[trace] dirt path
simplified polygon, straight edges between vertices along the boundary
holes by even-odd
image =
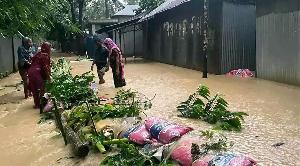
[[[211,127],[205,123],[177,117],[176,105],[187,98],[189,94],[194,92],[199,84],[207,85],[214,92],[221,92],[229,102],[231,111],[243,111],[249,113],[250,116],[246,118],[244,129],[241,133],[225,133],[229,139],[235,142],[234,146],[231,150],[235,152],[239,152],[251,155],[259,161],[261,165],[274,165],[279,166],[292,165],[300,165],[300,105],[299,101],[300,97],[300,88],[283,84],[256,79],[248,79],[230,78],[223,76],[218,76],[210,75],[208,80],[202,79],[200,72],[158,63],[127,63],[126,68],[127,88],[132,88],[141,92],[150,97],[156,95],[153,103],[153,107],[150,111],[146,112],[148,116],[157,116],[169,119],[173,121],[191,126],[198,130],[207,129]],[[39,115],[38,111],[32,109],[32,99],[27,100],[23,100],[22,96],[22,91],[18,91],[19,87],[4,87],[6,85],[14,85],[20,82],[18,74],[14,74],[7,78],[0,80],[0,86],[5,88],[0,91],[0,166],[13,165],[31,165],[35,166],[40,165],[97,165],[101,158],[101,154],[92,154],[83,160],[73,158],[69,148],[64,146],[63,140],[54,127],[53,121],[43,124],[36,124],[39,120]],[[111,71],[109,71],[105,77],[107,83],[99,87],[100,92],[99,95],[106,95],[113,96],[117,89],[113,88]],[[72,62],[74,75],[89,71],[91,62],[85,61],[79,62]],[[285,144],[276,148],[271,145],[281,142]]]

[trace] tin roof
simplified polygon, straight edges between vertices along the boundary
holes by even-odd
[[[89,20],[88,23],[91,24],[107,24],[105,23],[110,24],[118,23],[118,19],[112,19],[102,18],[104,19],[94,20]]]
[[[116,24],[104,27],[96,31],[97,33],[101,34],[101,33],[110,31],[114,29],[117,29],[122,27],[127,26],[138,23],[139,20],[147,14],[148,13],[144,12],[139,14],[138,14],[132,17],[130,20]]]
[[[187,2],[192,1],[190,0],[167,0],[167,1],[163,3],[159,6],[144,17],[139,21],[143,21],[153,17],[157,14],[171,9],[180,5]]]

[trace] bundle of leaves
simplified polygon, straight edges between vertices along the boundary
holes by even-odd
[[[200,119],[207,122],[211,124],[216,124],[215,129],[230,130],[234,130],[239,131],[242,127],[241,121],[244,121],[244,116],[247,116],[247,114],[243,112],[232,112],[228,111],[228,103],[221,95],[217,94],[210,98],[210,92],[207,86],[200,86],[195,93],[189,96],[188,100],[181,103],[177,108],[183,117],[196,119]]]
[[[138,148],[134,145],[129,143],[122,143],[118,145],[119,151],[119,152],[114,155],[108,156],[98,165],[103,166],[134,166],[173,166],[173,165],[170,161],[166,160],[164,160],[161,162],[159,161],[154,157],[150,155],[146,155],[140,152]]]
[[[116,118],[133,117],[137,117],[146,110],[151,108],[152,104],[151,105],[151,100],[137,92],[130,90],[121,90],[116,94],[114,102],[112,104],[96,105],[90,105],[89,110],[85,104],[73,108],[68,118],[68,125],[75,130],[85,126],[91,123],[91,120],[97,121],[109,118]]]
[[[49,93],[59,101],[64,103],[65,108],[70,108],[75,105],[83,101],[95,102],[99,101],[95,93],[91,88],[90,86],[93,81],[94,77],[93,73],[88,72],[81,75],[76,75],[74,78],[71,73],[71,67],[70,62],[69,62],[64,59],[60,59],[55,63],[53,64],[52,71],[52,82],[48,83],[46,87],[47,92]]]
[[[132,106],[137,107],[134,109],[140,109],[147,110],[151,108],[152,107],[152,103],[150,102],[154,99],[150,99],[145,96],[145,95],[131,89],[127,89],[129,90],[122,90],[118,91],[114,99],[114,105],[125,106]]]
[[[83,104],[79,106],[73,107],[68,116],[67,121],[67,125],[73,129],[74,131],[78,131],[82,128],[91,124],[90,119],[91,121],[91,115],[88,109],[87,110],[87,106]]]
[[[95,106],[91,107],[92,110],[94,115],[93,118],[96,121],[108,118],[115,118],[132,117],[138,117],[140,114],[140,112],[143,111],[135,107],[137,106],[129,106],[127,107],[123,105],[123,106],[118,105],[104,104],[106,105],[99,106]]]
[[[57,77],[61,77],[63,75],[71,75],[71,70],[72,70],[70,62],[63,58],[62,58],[52,63],[52,65],[51,72],[52,70],[51,76],[53,80],[54,78],[54,81]]]
[[[144,113],[145,110],[149,110],[152,106],[152,102],[153,98],[151,99],[147,98],[145,95],[131,89],[127,89],[129,90],[120,90],[115,96],[113,105],[121,112],[127,112],[127,115],[132,116],[137,116],[142,112]]]
[[[146,110],[150,109],[152,106],[151,100],[149,99],[144,95],[136,91],[134,91],[130,89],[126,90],[120,90],[116,95],[114,98],[114,102],[112,104],[108,104],[100,106],[92,107],[92,109],[95,114],[94,118],[95,120],[99,120],[108,118],[112,118],[133,117],[137,117],[143,112]]]
[[[227,138],[222,134],[220,133],[216,133],[216,132],[212,130],[209,130],[205,131],[201,131],[201,135],[204,137],[206,137],[207,141],[199,146],[197,153],[197,155],[201,155],[203,156],[209,154],[210,152],[214,153],[223,152],[227,151],[229,148],[233,146],[233,142],[228,142]],[[194,154],[196,154],[195,152]]]

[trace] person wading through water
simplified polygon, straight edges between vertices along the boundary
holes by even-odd
[[[94,59],[91,68],[92,71],[93,69],[93,67],[96,63],[97,69],[97,71],[99,79],[99,84],[104,84],[105,82],[104,78],[105,72],[107,72],[109,68],[108,64],[108,60],[109,52],[105,46],[102,43],[101,39],[98,37],[95,38],[96,48],[94,56]]]
[[[104,45],[106,46],[109,51],[109,62],[112,69],[113,76],[115,88],[126,86],[126,83],[124,75],[124,62],[121,51],[118,46],[114,43],[112,39],[108,38],[107,37],[104,41]]]
[[[18,47],[18,65],[19,73],[22,79],[24,88],[25,99],[27,99],[31,94],[30,90],[28,86],[29,81],[28,78],[28,69],[30,68],[31,64],[32,51],[31,49],[32,45],[32,41],[30,38],[26,37],[22,39],[22,45]]]
[[[32,64],[29,70],[28,71],[29,82],[29,86],[33,94],[34,102],[34,108],[39,108],[40,106],[40,99],[44,94],[46,81],[50,81],[51,70],[51,66],[50,61],[51,63],[50,57],[51,47],[50,43],[46,42],[44,42],[41,46],[41,51],[36,54],[32,59]]]

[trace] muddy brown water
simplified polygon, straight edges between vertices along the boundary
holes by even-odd
[[[195,91],[200,84],[206,85],[211,89],[212,93],[219,93],[224,94],[230,105],[230,110],[235,111],[244,111],[250,115],[245,119],[244,128],[241,132],[224,132],[229,140],[234,142],[234,146],[229,151],[243,153],[249,155],[256,159],[260,165],[289,166],[296,166],[300,164],[300,88],[298,87],[252,78],[246,79],[222,76],[209,75],[209,79],[202,79],[200,72],[172,66],[158,63],[146,62],[144,63],[131,63],[127,64],[125,70],[128,87],[137,90],[150,97],[156,95],[153,101],[153,108],[145,113],[149,116],[155,116],[168,119],[174,122],[191,126],[197,130],[203,130],[210,129],[212,126],[204,122],[189,119],[179,118],[176,109],[177,105]],[[30,165],[34,166],[43,165],[97,165],[103,156],[93,153],[84,159],[76,159],[72,154],[69,147],[64,146],[63,140],[56,129],[54,123],[50,121],[42,124],[36,124],[39,120],[39,111],[32,109],[32,99],[24,100],[22,92],[17,90],[21,87],[7,87],[0,92],[0,165],[6,166],[13,165]],[[99,96],[106,95],[110,97],[114,95],[118,89],[114,89],[112,79],[111,70],[105,76],[106,84],[99,86]],[[89,71],[91,62],[87,61],[72,62],[74,74],[80,74]],[[14,74],[7,78],[0,80],[0,86],[16,84],[21,81],[18,74]],[[278,147],[272,147],[277,143],[285,143]]]

